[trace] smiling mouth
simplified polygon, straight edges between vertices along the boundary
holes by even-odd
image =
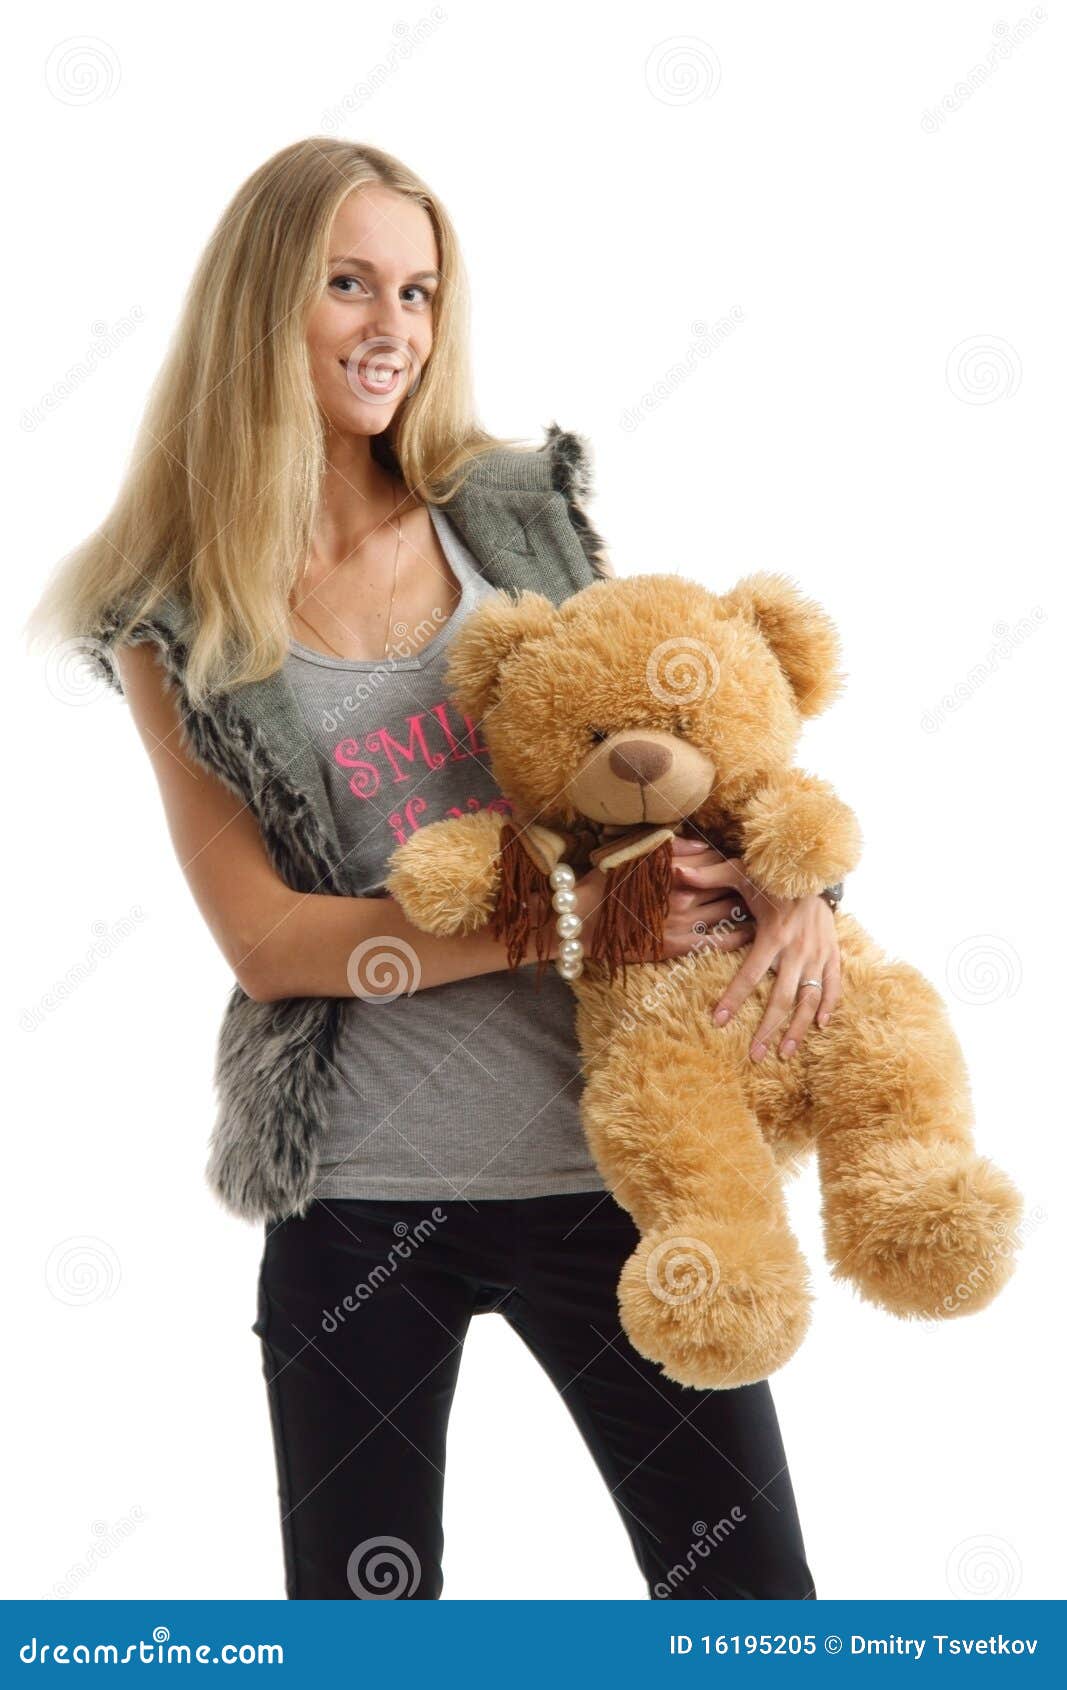
[[[354,366],[346,359],[339,360],[346,373],[350,384],[353,385],[353,370],[358,384],[370,392],[377,394],[386,394],[392,391],[399,385],[403,372],[401,367],[371,357]]]

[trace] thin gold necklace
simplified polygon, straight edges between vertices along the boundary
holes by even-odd
[[[388,659],[388,635],[392,625],[392,614],[398,579],[398,568],[402,530],[400,522],[395,523],[397,539],[394,561],[394,570],[392,588],[387,612],[385,648],[382,655],[383,660]],[[344,660],[351,661],[325,638],[320,631],[294,604],[292,608],[294,614],[309,627],[333,654]],[[394,503],[391,515],[395,517],[399,506],[399,496],[394,492]],[[352,551],[358,551],[365,542],[361,541]],[[310,561],[310,557],[303,571],[305,578]]]

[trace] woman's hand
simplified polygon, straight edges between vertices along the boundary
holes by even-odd
[[[761,1060],[776,1032],[783,1028],[778,1054],[788,1059],[796,1050],[815,1018],[819,1027],[826,1026],[840,998],[840,957],[833,914],[818,894],[795,900],[773,898],[751,884],[737,859],[724,859],[719,852],[696,839],[675,839],[675,880],[698,889],[722,886],[724,866],[734,877],[729,884],[737,886],[756,924],[750,952],[712,1013],[715,1024],[725,1025],[769,970],[778,976],[749,1049],[753,1060]],[[812,986],[801,987],[802,981],[821,980],[822,994]]]
[[[738,864],[696,841],[674,839],[674,857],[685,854],[688,861],[693,845],[701,852],[701,884],[674,885],[663,924],[662,951],[664,960],[678,958],[700,949],[733,950],[752,942],[755,927],[739,889],[747,882]],[[575,883],[578,914],[592,925],[606,894],[607,878],[601,870],[593,868]],[[635,952],[623,960],[637,964],[647,959]]]

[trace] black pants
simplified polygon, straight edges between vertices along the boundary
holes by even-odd
[[[442,1508],[447,1424],[466,1330],[472,1315],[496,1311],[517,1331],[559,1390],[612,1494],[652,1598],[815,1598],[770,1389],[766,1382],[725,1391],[698,1391],[674,1384],[635,1351],[620,1327],[616,1298],[618,1271],[638,1240],[633,1221],[611,1197],[597,1192],[488,1202],[315,1200],[305,1216],[266,1229],[254,1332],[260,1337],[277,1463],[287,1594],[291,1598],[439,1598],[442,1590]],[[519,1412],[516,1460],[537,1462],[539,1447]]]

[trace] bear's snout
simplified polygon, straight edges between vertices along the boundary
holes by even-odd
[[[621,779],[645,785],[663,776],[671,766],[672,758],[670,750],[664,744],[642,739],[631,739],[615,745],[611,750],[609,762],[612,773]]]

